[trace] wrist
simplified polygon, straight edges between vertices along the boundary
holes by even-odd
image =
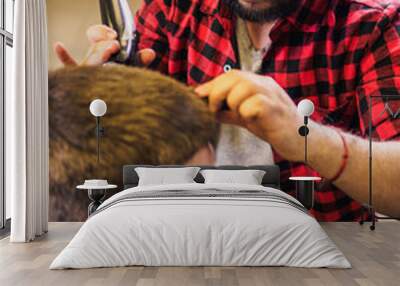
[[[322,125],[310,120],[309,125],[310,132],[309,135],[308,151],[309,155],[308,160],[308,165],[319,172],[323,176],[327,178],[332,178],[336,175],[342,164],[343,142],[340,135],[334,128]]]
[[[334,176],[329,178],[328,177],[328,181],[332,182],[332,183],[339,179],[342,175],[347,165],[349,156],[349,148],[345,136],[340,130],[336,130],[337,133],[340,137],[342,141],[343,147],[342,159],[340,167],[336,172]]]
[[[265,141],[269,142],[276,152],[283,158],[289,161],[297,162],[301,162],[304,158],[304,137],[299,135],[298,130],[304,123],[303,118],[299,116],[291,119],[288,124],[279,127],[269,131],[266,136],[262,137]]]

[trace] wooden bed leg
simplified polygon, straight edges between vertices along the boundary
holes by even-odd
[[[375,211],[373,207],[370,208],[371,215],[371,219],[372,225],[371,223],[370,230],[372,231],[376,230],[375,229],[376,220]]]

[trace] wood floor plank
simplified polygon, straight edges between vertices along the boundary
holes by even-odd
[[[399,286],[398,275],[400,271],[400,223],[393,221],[378,222],[375,232],[369,230],[368,225],[360,226],[356,223],[323,223],[322,225],[332,240],[336,243],[352,264],[353,269],[317,269],[274,267],[145,267],[141,266],[129,267],[50,271],[48,267],[57,254],[61,251],[80,228],[81,223],[50,223],[50,229],[49,233],[29,244],[11,244],[8,239],[0,240],[0,286],[46,286],[103,285],[112,286],[116,285],[147,286],[219,286],[223,285],[232,286],[242,286],[293,285],[318,286],[322,285],[371,286]]]

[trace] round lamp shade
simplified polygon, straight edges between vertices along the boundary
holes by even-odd
[[[305,99],[300,101],[297,107],[299,113],[303,116],[308,117],[312,115],[314,111],[314,105],[312,101],[308,99]]]
[[[89,108],[92,115],[96,117],[100,117],[104,115],[105,114],[107,110],[107,106],[105,102],[103,100],[99,99],[96,99],[92,101]]]

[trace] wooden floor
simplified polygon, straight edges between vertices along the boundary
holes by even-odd
[[[385,221],[378,223],[375,232],[369,230],[368,225],[360,226],[356,223],[324,223],[323,227],[344,253],[352,264],[353,268],[348,270],[287,268],[283,267],[134,267],[79,270],[48,270],[49,264],[68,242],[80,227],[81,223],[50,223],[48,234],[32,243],[26,244],[10,244],[8,237],[0,241],[0,286],[35,285],[69,286],[82,285],[132,285],[143,286],[164,285],[168,286],[191,285],[223,285],[230,286],[241,285],[246,286],[277,285],[363,285],[367,286],[372,285],[400,285],[400,222]]]

